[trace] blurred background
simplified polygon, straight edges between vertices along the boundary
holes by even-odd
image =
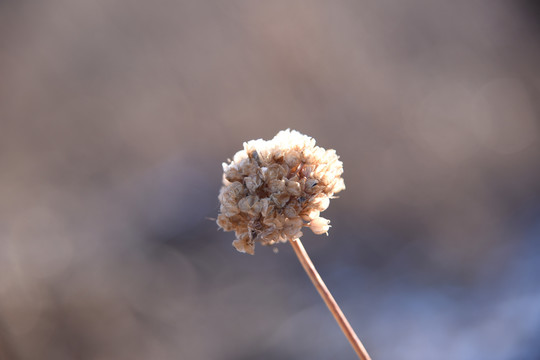
[[[534,2],[493,0],[438,2],[425,0],[373,1],[130,1],[0,0],[0,360],[52,359],[154,360],[353,359],[355,355],[286,243],[274,249],[258,246],[254,257],[239,253],[230,245],[235,235],[218,231],[216,222],[223,161],[242,148],[244,140],[272,138],[280,129],[293,128],[316,138],[320,146],[336,149],[344,164],[347,188],[323,215],[333,222],[328,238],[306,232],[303,242],[330,289],[374,359],[540,360],[540,43],[540,9]]]

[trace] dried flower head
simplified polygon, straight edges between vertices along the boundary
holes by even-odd
[[[220,209],[217,224],[226,231],[236,231],[236,240],[232,243],[238,251],[253,254],[256,241],[266,246],[302,236],[302,226],[309,226],[314,233],[319,234],[327,233],[330,226],[328,220],[318,216],[329,206],[329,199],[346,187],[341,176],[343,172],[342,163],[334,150],[326,150],[315,145],[315,139],[288,129],[280,132],[270,141],[254,140],[244,143],[244,149],[236,153],[233,159],[223,164],[223,185],[219,193]]]

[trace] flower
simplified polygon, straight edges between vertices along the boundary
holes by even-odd
[[[217,220],[219,227],[226,231],[235,231],[236,237],[232,245],[239,251],[253,254],[256,241],[266,246],[302,237],[302,227],[307,226],[316,234],[327,233],[330,221],[318,216],[328,207],[330,199],[337,193],[345,189],[344,181],[341,176],[343,172],[343,165],[334,150],[326,150],[315,145],[315,140],[294,130],[287,129],[278,133],[272,140],[266,141],[259,139],[244,143],[244,149],[236,153],[233,158],[223,165],[223,185],[219,193],[220,211]]]

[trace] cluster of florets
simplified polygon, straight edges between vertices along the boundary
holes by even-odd
[[[266,246],[302,237],[302,226],[308,226],[316,234],[327,233],[330,221],[318,215],[329,206],[329,200],[337,193],[346,188],[341,177],[343,170],[342,163],[334,150],[326,150],[315,145],[315,140],[296,131],[287,130],[279,132],[271,141],[255,140],[244,143],[244,149],[236,153],[233,159],[223,164],[223,186],[219,194],[220,208],[217,224],[226,231],[236,231],[236,240],[232,243],[238,251],[253,254],[256,241]]]

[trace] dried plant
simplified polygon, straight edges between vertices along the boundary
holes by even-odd
[[[244,150],[237,152],[232,161],[223,164],[224,173],[223,186],[219,195],[221,206],[217,224],[226,231],[235,231],[237,239],[232,243],[238,251],[253,254],[256,241],[267,246],[281,241],[285,242],[290,238],[299,238],[302,234],[301,230],[305,223],[317,234],[327,233],[330,221],[319,216],[320,212],[326,209],[332,196],[345,188],[341,175],[343,171],[342,163],[334,150],[326,150],[315,145],[315,140],[296,131],[285,130],[280,132],[271,141],[255,140],[244,143]]]
[[[302,265],[360,358],[371,359],[351,327],[314,267],[300,240],[302,227],[307,226],[316,234],[328,233],[330,221],[320,216],[320,212],[326,210],[335,194],[345,189],[342,177],[343,165],[335,151],[322,148],[315,145],[315,140],[296,131],[287,129],[279,132],[271,141],[255,140],[244,143],[244,149],[236,153],[233,158],[223,165],[223,185],[219,193],[220,209],[217,222],[224,231],[235,231],[236,237],[232,245],[239,251],[254,255],[255,244],[272,245],[278,242],[290,242]]]

